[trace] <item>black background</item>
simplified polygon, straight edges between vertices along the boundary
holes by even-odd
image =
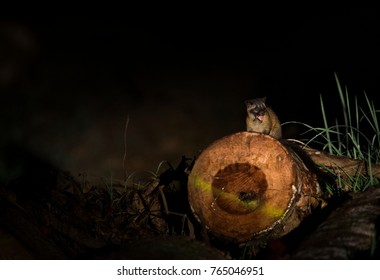
[[[6,135],[3,139],[4,147],[16,144],[63,168],[77,172],[85,170],[101,176],[122,176],[122,160],[124,153],[124,127],[127,115],[130,119],[127,136],[127,166],[129,172],[136,169],[155,169],[161,160],[179,161],[181,155],[192,156],[218,138],[244,129],[245,110],[243,101],[250,98],[266,96],[268,105],[274,109],[282,122],[299,121],[318,126],[323,126],[319,98],[322,93],[330,122],[341,117],[338,93],[334,76],[335,71],[351,97],[358,96],[359,103],[365,107],[364,91],[377,106],[379,87],[379,20],[376,9],[341,8],[329,9],[315,7],[290,11],[254,10],[224,14],[213,11],[199,16],[191,13],[173,12],[170,17],[158,13],[154,17],[106,16],[60,16],[47,18],[27,17],[9,17],[3,20],[0,54],[3,73],[16,72],[11,78],[2,78],[1,88],[2,100],[2,125]],[[298,138],[303,129],[284,126],[284,137]],[[27,43],[13,37],[20,29]]]

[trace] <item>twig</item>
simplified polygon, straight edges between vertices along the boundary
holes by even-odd
[[[123,164],[123,169],[125,172],[125,179],[126,181],[128,177],[128,173],[126,167],[127,148],[127,132],[130,119],[129,115],[127,115],[127,117],[124,132],[124,147]]]

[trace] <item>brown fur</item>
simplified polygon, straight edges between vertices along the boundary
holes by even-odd
[[[248,114],[246,119],[247,129],[248,132],[255,132],[260,133],[267,134],[277,139],[281,139],[282,135],[281,125],[279,120],[277,116],[272,109],[266,106],[265,102],[267,98],[259,98],[245,101],[245,103],[247,106],[247,114]]]

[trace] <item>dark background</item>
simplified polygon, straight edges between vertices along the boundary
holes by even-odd
[[[347,85],[350,98],[358,95],[359,101],[365,107],[363,91],[377,104],[379,88],[379,57],[380,41],[379,20],[376,9],[323,9],[314,8],[290,12],[253,10],[246,14],[222,15],[212,18],[178,14],[169,19],[162,15],[150,20],[116,16],[112,17],[78,16],[43,19],[35,17],[5,17],[0,24],[0,76],[2,147],[3,151],[23,150],[73,173],[86,172],[92,176],[123,178],[124,131],[127,115],[130,119],[126,137],[127,173],[137,170],[155,170],[162,160],[169,160],[174,166],[183,154],[191,157],[220,137],[245,129],[245,99],[266,96],[268,105],[274,109],[282,122],[298,121],[318,126],[323,126],[318,95],[323,95],[330,122],[341,116],[334,74],[336,72],[342,84]],[[284,126],[284,137],[298,138],[303,127]]]

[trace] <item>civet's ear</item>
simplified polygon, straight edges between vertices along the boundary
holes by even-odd
[[[261,97],[263,98],[259,98],[264,104],[266,101],[266,97]]]
[[[253,98],[252,100],[248,100],[244,101],[245,105],[248,106],[253,104]]]

